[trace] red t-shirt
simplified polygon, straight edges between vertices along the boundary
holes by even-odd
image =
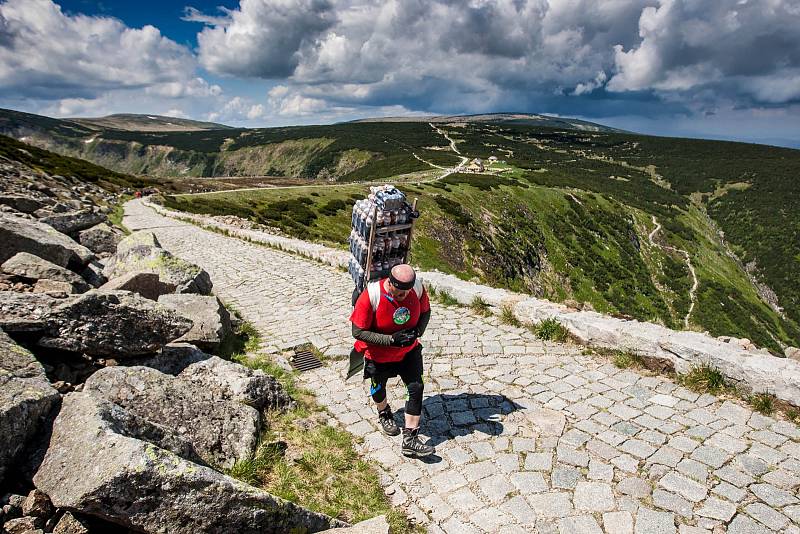
[[[366,288],[359,297],[349,320],[358,327],[364,330],[369,330],[385,334],[392,334],[399,331],[415,327],[418,322],[420,314],[431,310],[427,292],[423,289],[421,298],[412,288],[403,301],[397,301],[388,295],[383,285],[386,279],[382,279],[379,284],[381,293],[377,311],[373,312],[368,292]],[[412,345],[405,347],[382,346],[369,344],[357,339],[354,346],[356,351],[364,353],[365,357],[379,363],[396,362],[400,360],[419,343],[416,339]],[[407,315],[407,320],[402,322]]]

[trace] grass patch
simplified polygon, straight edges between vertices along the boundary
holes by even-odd
[[[633,353],[620,351],[615,351],[613,358],[613,362],[616,367],[623,369],[634,367],[640,368],[643,367],[643,361],[641,356]]]
[[[710,393],[714,394],[723,391],[726,387],[723,375],[719,370],[707,364],[700,364],[692,367],[688,373],[678,376],[678,382],[682,385],[698,393]]]
[[[475,296],[472,301],[470,305],[471,309],[478,314],[486,317],[491,315],[490,305],[484,300],[479,296]]]
[[[548,318],[536,323],[532,328],[532,332],[540,339],[558,342],[563,342],[568,339],[569,333],[565,327],[554,318]]]
[[[228,471],[229,475],[290,501],[300,503],[312,510],[354,523],[382,514],[387,516],[392,532],[401,533],[421,532],[399,511],[391,507],[380,485],[378,477],[371,464],[359,458],[354,448],[353,437],[346,431],[324,424],[328,416],[320,412],[314,413],[307,404],[301,404],[298,409],[271,417],[269,430],[262,435],[261,442],[253,458],[238,462]]]
[[[501,323],[517,327],[521,327],[521,323],[515,315],[512,307],[508,305],[504,305],[501,309],[500,319]]]
[[[248,353],[257,351],[261,340],[260,335],[253,325],[246,321],[240,321],[238,325],[227,335],[215,352],[216,355],[224,359],[238,361],[238,358],[244,356]],[[234,311],[235,316],[239,314]]]
[[[454,306],[459,304],[458,300],[445,290],[439,290],[435,293],[435,297],[439,303],[449,306]]]
[[[120,199],[119,203],[113,206],[112,211],[108,215],[108,221],[114,226],[120,229],[125,235],[129,235],[131,232],[122,222],[124,215],[124,203],[133,197],[127,196]]]
[[[774,395],[767,393],[758,393],[749,396],[747,399],[748,403],[757,411],[765,415],[772,415],[775,411],[775,399]]]

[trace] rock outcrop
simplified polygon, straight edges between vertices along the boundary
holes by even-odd
[[[0,268],[5,272],[11,274],[34,281],[44,280],[64,282],[69,289],[68,293],[79,293],[87,291],[90,287],[84,280],[84,279],[72,271],[29,253],[25,252],[21,252],[4,262]]]
[[[231,330],[231,324],[230,315],[220,300],[215,296],[207,296],[188,294],[164,294],[157,299],[159,303],[180,313],[192,320],[194,324],[189,331],[176,341],[190,343],[204,350],[211,351],[215,350]]]
[[[84,294],[68,300],[51,311],[46,318],[47,326],[44,335],[38,342],[40,346],[75,352],[81,352],[91,356],[121,358],[152,353],[189,331],[192,325],[190,320],[143,297],[124,291],[110,291],[92,290]]]
[[[117,246],[123,237],[104,222],[79,232],[79,243],[97,254],[108,253],[112,254],[116,252]]]
[[[0,264],[4,262],[20,252],[27,252],[60,266],[75,269],[85,265],[94,258],[94,254],[88,249],[48,225],[38,221],[7,214],[0,212]]]
[[[0,330],[0,483],[2,483],[6,471],[15,461],[28,443],[40,428],[61,397],[47,380],[43,367],[30,352],[16,344],[7,334]]]
[[[65,234],[72,234],[92,227],[107,220],[107,216],[101,212],[88,209],[79,210],[62,213],[56,213],[42,217],[39,220]]]
[[[177,293],[195,293],[205,295],[211,294],[212,284],[208,273],[199,267],[174,256],[162,248],[155,237],[151,232],[136,232],[120,241],[116,253],[108,259],[103,274],[110,279],[117,277],[132,271],[136,271],[157,273],[162,281],[175,285]]]
[[[151,436],[152,425],[142,424],[140,418],[109,402],[86,393],[71,393],[64,398],[63,406],[54,424],[50,447],[34,479],[36,487],[46,492],[56,506],[89,514],[144,532],[203,533],[280,533],[305,529],[314,532],[345,525],[334,519],[305,509],[235,480],[207,467],[187,461],[171,450],[164,436]]]
[[[208,464],[225,468],[231,468],[236,461],[249,458],[256,448],[261,422],[258,410],[243,403],[232,400],[227,392],[218,388],[206,388],[203,383],[191,381],[192,365],[175,377],[147,367],[107,367],[93,374],[84,384],[84,391],[118,405],[137,417],[170,429],[191,445],[196,455]]]

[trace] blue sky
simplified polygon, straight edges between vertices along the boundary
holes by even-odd
[[[172,115],[250,127],[334,122],[373,116],[518,111],[577,117],[643,133],[729,139],[800,147],[800,5],[794,0],[714,0],[395,0],[236,0],[196,1],[0,0],[0,106],[53,116],[95,116],[123,112]]]

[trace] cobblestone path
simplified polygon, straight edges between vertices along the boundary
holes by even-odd
[[[582,355],[582,348],[539,341],[523,329],[502,325],[495,317],[485,318],[465,309],[434,304],[432,320],[425,338],[426,382],[423,431],[437,447],[436,457],[426,462],[406,459],[399,454],[399,439],[381,435],[363,385],[356,379],[343,383],[343,360],[301,376],[344,427],[363,439],[360,451],[380,468],[391,500],[436,533],[502,532],[623,533],[778,532],[800,533],[800,432],[795,425],[753,412],[741,403],[693,393],[664,377],[615,368],[604,356]],[[135,201],[127,205],[125,224],[132,229],[152,229],[165,248],[209,271],[218,296],[237,307],[263,334],[271,350],[309,341],[330,354],[340,354],[351,345],[349,322],[351,284],[348,275],[329,267],[162,217]],[[402,386],[394,383],[389,396],[400,420],[404,400]]]

